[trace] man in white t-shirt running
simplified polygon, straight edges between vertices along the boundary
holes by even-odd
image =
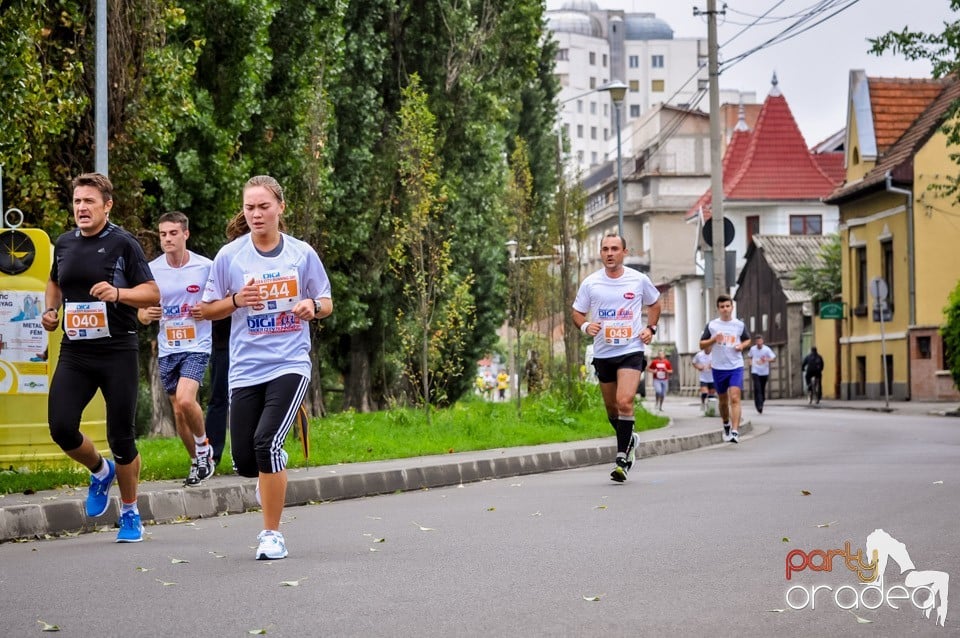
[[[773,350],[764,344],[763,335],[755,335],[755,343],[749,350],[748,355],[751,365],[751,378],[754,403],[758,413],[762,414],[765,401],[765,391],[770,372],[770,362],[777,358]]]
[[[723,441],[738,443],[744,370],[743,352],[750,344],[750,336],[743,322],[733,316],[733,300],[727,295],[718,295],[717,302],[719,317],[712,320],[707,324],[700,340],[700,347],[705,352],[711,354],[713,377],[719,400],[719,406],[724,429]]]
[[[693,367],[698,370],[698,375],[700,386],[701,411],[706,411],[706,401],[708,397],[716,394],[711,366],[712,360],[711,355],[700,349],[694,356],[692,360]]]
[[[625,240],[617,235],[607,235],[602,239],[600,250],[604,268],[588,276],[582,283],[572,306],[572,320],[584,334],[593,339],[595,367],[608,419],[616,432],[617,444],[616,463],[610,479],[624,483],[635,459],[635,449],[639,438],[634,431],[634,399],[645,363],[644,347],[652,341],[661,310],[659,292],[646,275],[623,265],[627,252]],[[642,318],[644,305],[647,313],[646,325]]]
[[[141,323],[146,325],[159,320],[158,345],[158,363],[161,381],[172,403],[176,429],[188,452],[191,462],[188,476],[183,484],[195,487],[214,474],[213,450],[206,436],[204,416],[197,397],[210,356],[212,340],[211,321],[202,319],[200,307],[201,296],[209,276],[212,261],[187,249],[186,244],[189,234],[189,220],[183,212],[175,211],[162,214],[158,225],[162,254],[148,264],[160,290],[160,305],[139,309],[137,315]]]

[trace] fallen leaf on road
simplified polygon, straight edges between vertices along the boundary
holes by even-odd
[[[807,496],[811,495],[811,492],[807,490],[801,490],[801,494],[805,496]]]
[[[175,582],[170,582],[164,581],[160,579],[154,579],[158,582],[162,584],[161,585],[165,587],[170,586],[174,586],[178,584]]]
[[[942,480],[938,480],[933,482],[934,485],[943,485],[944,482]]]
[[[818,524],[815,526],[818,528],[827,528],[829,527],[833,524],[837,523],[838,521],[834,520],[836,521],[831,521],[826,523]]]
[[[378,549],[370,547],[369,550],[371,552],[375,552],[379,551]]]
[[[60,630],[59,625],[50,624],[40,619],[36,620],[41,626],[40,630],[44,632],[59,632]]]
[[[141,572],[145,572],[152,571],[153,568],[149,568],[138,566],[137,568],[136,566],[136,571]]]
[[[251,635],[266,635],[267,633],[266,629],[252,629],[247,631],[247,633]]]
[[[413,522],[414,526],[415,525],[419,527],[420,531],[438,531],[434,528],[432,528],[423,526],[416,522]]]
[[[862,624],[869,624],[873,622],[872,620],[866,619],[861,617],[854,613],[855,612],[850,611],[850,612],[856,619],[857,623]]]
[[[492,506],[487,508],[486,507],[486,511],[495,511],[496,509],[497,508]]]
[[[786,611],[783,609],[768,609],[767,612],[776,613],[783,613]]]
[[[171,564],[185,564],[189,563],[189,560],[171,557]]]
[[[605,505],[601,504],[594,507],[593,509],[599,510],[603,510],[607,509],[607,505]]]
[[[533,513],[529,516],[534,517],[538,517],[542,516],[542,512],[538,511]]]
[[[378,538],[371,541],[374,543],[385,543],[385,538]]]
[[[787,537],[782,537],[782,542],[789,542],[789,538]]]
[[[591,596],[582,596],[583,600],[591,602],[595,602],[600,601],[601,597],[603,594],[599,595]]]
[[[382,518],[378,516],[369,516],[369,514],[366,518],[373,520],[382,520]]]
[[[282,586],[289,587],[298,587],[301,581],[306,579],[306,576],[298,580],[283,581],[279,584]]]
[[[213,555],[214,558],[221,559],[226,557],[227,556],[214,551],[208,551],[209,554]]]

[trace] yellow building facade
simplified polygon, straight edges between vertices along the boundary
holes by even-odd
[[[940,129],[951,101],[960,96],[960,82],[944,79],[942,92],[907,126],[900,137],[865,172],[856,162],[857,143],[848,144],[848,181],[826,200],[839,206],[842,253],[842,294],[845,310],[839,337],[840,399],[960,400],[946,366],[940,327],[944,324],[947,299],[960,278],[960,209],[955,196],[946,195],[935,187],[957,173],[957,166],[950,160],[947,139]],[[878,299],[876,293],[887,292],[887,299]],[[871,284],[880,278],[882,285]]]

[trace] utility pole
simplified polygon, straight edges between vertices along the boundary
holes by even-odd
[[[95,170],[104,175],[108,175],[108,96],[107,41],[107,0],[97,0],[95,24],[96,29],[95,110]]]
[[[717,18],[718,13],[725,14],[725,9],[719,12],[716,8],[716,0],[707,0],[708,48],[709,102],[711,180],[711,208],[713,272],[714,304],[717,296],[727,293],[725,265],[725,241],[723,209],[723,180],[721,146],[722,138],[719,96],[719,76]]]

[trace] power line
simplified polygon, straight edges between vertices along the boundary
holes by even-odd
[[[860,0],[824,0],[817,4],[815,9],[762,43],[722,63],[721,73],[758,51],[793,38],[819,25],[856,4]],[[819,15],[833,9],[838,6],[837,10],[811,24],[804,26],[805,23]]]

